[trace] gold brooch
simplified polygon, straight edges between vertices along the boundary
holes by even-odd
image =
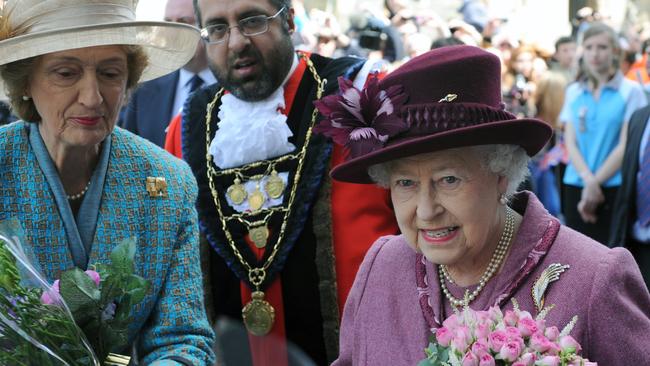
[[[147,177],[146,184],[146,189],[150,197],[167,197],[167,185],[165,177]]]

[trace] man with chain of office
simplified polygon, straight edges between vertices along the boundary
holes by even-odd
[[[295,364],[287,353],[287,344],[295,344],[317,364],[328,364],[337,357],[340,314],[359,265],[367,249],[376,237],[397,231],[386,190],[330,181],[328,173],[331,167],[344,159],[344,150],[325,138],[312,134],[312,128],[320,118],[312,102],[338,91],[337,77],[342,76],[363,84],[369,63],[357,58],[330,59],[314,54],[294,51],[290,35],[294,31],[293,12],[289,0],[240,1],[212,0],[195,0],[194,4],[206,46],[209,64],[219,83],[202,89],[192,96],[185,106],[182,119],[171,125],[166,144],[169,150],[179,156],[179,151],[192,168],[199,184],[198,210],[201,230],[210,245],[208,303],[214,304],[208,313],[216,319],[217,330],[224,317],[244,320],[250,352],[235,351],[225,344],[232,340],[227,337],[220,338],[228,364],[279,365]]]

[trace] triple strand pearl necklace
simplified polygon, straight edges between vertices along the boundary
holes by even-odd
[[[67,193],[66,196],[67,200],[72,201],[78,200],[84,196],[88,190],[91,182],[91,180],[90,179],[82,191],[76,194],[68,195]]]
[[[512,209],[506,205],[506,223],[500,239],[494,252],[491,258],[487,268],[479,280],[479,285],[470,294],[466,294],[464,299],[457,299],[450,293],[446,285],[446,281],[453,283],[451,277],[448,272],[446,265],[438,265],[440,285],[445,296],[454,307],[468,306],[470,302],[475,299],[501,265],[510,245],[514,231],[515,221],[514,215]]]

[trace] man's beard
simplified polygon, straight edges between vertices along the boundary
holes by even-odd
[[[231,57],[228,61],[228,70],[221,70],[209,59],[209,66],[221,86],[238,98],[245,101],[259,101],[267,98],[281,85],[291,67],[294,55],[293,46],[289,37],[284,37],[277,47],[273,48],[265,60],[259,51],[252,43],[244,50],[240,53]],[[256,76],[250,78],[235,80],[231,71],[235,60],[241,56],[245,56],[253,58],[261,67],[261,72]]]

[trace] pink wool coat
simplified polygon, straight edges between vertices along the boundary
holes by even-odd
[[[650,295],[643,282],[639,269],[630,253],[622,248],[611,249],[565,226],[561,226],[556,234],[551,235],[552,246],[520,284],[511,291],[502,308],[512,309],[511,297],[516,298],[522,309],[537,315],[530,289],[543,270],[554,262],[571,266],[546,290],[545,305],[556,304],[546,318],[547,327],[554,325],[561,329],[577,314],[578,321],[571,334],[583,347],[583,356],[603,366],[628,365],[650,365]],[[416,280],[416,253],[408,245],[402,236],[386,236],[377,240],[364,259],[346,303],[342,322],[340,342],[340,358],[332,365],[414,365],[425,356],[423,349],[428,345],[429,327],[422,310]],[[500,273],[491,279],[481,293],[471,304],[472,309],[484,310],[495,303],[512,284],[529,255],[540,255],[532,250],[543,238],[553,218],[532,193],[524,192],[517,195],[512,207],[524,217],[514,240],[512,249]],[[435,320],[441,322],[453,312],[440,289],[436,265],[426,262],[426,279],[429,285],[427,292]],[[465,289],[447,283],[453,295],[461,299]]]

